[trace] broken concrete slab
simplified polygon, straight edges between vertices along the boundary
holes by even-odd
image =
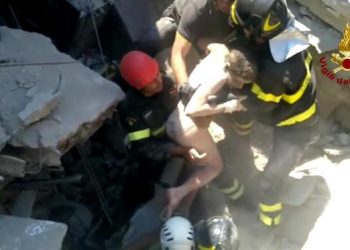
[[[6,133],[3,127],[0,124],[0,151],[2,150],[9,138],[9,137]]]
[[[62,246],[62,242],[65,235],[67,231],[67,227],[65,224],[48,221],[14,217],[12,216],[0,215],[0,249],[15,249],[38,250],[60,250]]]
[[[19,158],[7,155],[0,154],[0,174],[9,176],[18,177],[24,177],[25,175],[25,170],[26,162],[23,160]]]
[[[22,111],[18,114],[25,126],[29,125],[39,120],[40,120],[50,114],[51,111],[58,105],[59,97],[59,93],[54,94],[46,93],[41,93],[35,96],[34,96],[32,101],[28,103],[24,110]]]
[[[124,93],[116,84],[103,78],[66,54],[60,53],[54,46],[49,39],[39,34],[10,29],[6,27],[0,27],[2,38],[0,45],[0,53],[3,59],[0,65],[0,79],[2,83],[0,87],[0,123],[6,133],[11,137],[9,144],[16,147],[30,148],[36,150],[40,149],[53,152],[59,156],[65,152],[71,147],[89,136],[101,126],[105,119],[111,116],[114,108],[120,100],[124,98]],[[53,163],[58,161],[54,158]]]

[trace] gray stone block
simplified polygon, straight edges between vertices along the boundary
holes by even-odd
[[[3,59],[0,69],[0,103],[0,127],[3,127],[1,138],[7,135],[11,137],[8,143],[16,147],[28,148],[36,150],[44,150],[54,152],[59,156],[80,141],[84,140],[97,130],[112,113],[118,102],[124,98],[124,93],[116,84],[102,77],[69,56],[58,51],[49,39],[39,34],[16,30],[5,27],[0,27],[2,38],[0,45],[0,53]],[[52,162],[58,162],[55,158]],[[45,165],[46,161],[41,163]]]
[[[65,224],[48,221],[29,219],[21,218],[10,216],[0,215],[0,249],[5,250],[61,250],[63,238],[67,231],[67,227]]]

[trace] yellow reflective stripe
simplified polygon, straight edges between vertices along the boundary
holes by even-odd
[[[198,249],[201,250],[215,250],[215,246],[207,247],[201,246],[203,245],[198,245]]]
[[[152,136],[156,136],[164,132],[165,130],[165,126],[164,125],[160,127],[161,128],[156,129],[151,132],[152,134]]]
[[[262,213],[259,213],[259,217],[260,219],[265,225],[272,226],[273,220],[273,219],[269,217]]]
[[[230,197],[229,198],[232,200],[236,200],[240,198],[244,193],[244,186],[242,185],[240,185],[239,190],[233,194],[228,196]]]
[[[233,120],[233,124],[238,128],[245,129],[250,129],[252,126],[254,122],[253,121],[252,119],[249,123],[244,124],[242,123],[238,123],[237,121]]]
[[[128,134],[129,141],[135,141],[147,138],[151,136],[151,134],[150,129],[143,129],[145,130],[141,130],[133,132]]]
[[[240,183],[239,182],[236,178],[234,178],[233,185],[231,187],[227,188],[221,188],[220,190],[225,194],[229,194],[237,191],[239,187]]]
[[[226,188],[222,188],[220,189],[224,194],[228,196],[228,198],[232,200],[236,200],[242,196],[244,192],[244,186],[241,184],[239,182],[236,178],[234,178],[233,185],[230,187]]]
[[[279,225],[281,221],[281,215],[279,215],[274,218],[274,223],[275,225]]]
[[[262,100],[266,102],[272,102],[279,103],[283,95],[277,96],[274,95],[270,93],[264,93],[260,87],[257,83],[254,83],[251,90],[257,97],[257,98]]]
[[[259,202],[259,207],[262,212],[276,212],[282,210],[282,203],[280,202],[278,203],[277,203],[273,205],[268,205],[260,203]]]
[[[267,17],[264,23],[263,30],[263,31],[267,31],[268,32],[273,30],[277,28],[281,23],[280,21],[273,25],[270,25],[271,12]]]
[[[176,37],[178,37],[188,43],[191,44],[191,42],[186,39],[183,35],[178,32],[176,32]]]
[[[266,225],[271,226],[277,226],[279,225],[281,221],[281,217],[283,216],[279,215],[275,216],[277,217],[270,217],[262,213],[259,213],[259,217],[262,222]]]
[[[236,9],[237,1],[234,1],[234,2],[231,7],[231,17],[233,21],[236,25],[239,25],[238,21],[236,17]]]
[[[299,114],[285,120],[277,124],[277,126],[287,126],[292,125],[296,123],[304,121],[311,117],[316,111],[316,103],[315,103],[305,111]]]
[[[237,127],[233,125],[233,128],[238,135],[242,135],[242,136],[250,134],[252,130],[251,129],[247,130],[241,130],[237,128]]]
[[[310,66],[312,58],[311,54],[309,53],[307,53],[307,57],[304,63],[305,63],[306,71],[306,75],[303,81],[302,85],[299,90],[295,93],[291,95],[284,94],[282,99],[287,102],[287,103],[292,104],[298,101],[303,95],[305,91],[311,80],[311,75]]]

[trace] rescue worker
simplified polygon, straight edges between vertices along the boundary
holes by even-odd
[[[209,43],[214,42],[223,42],[234,29],[228,23],[228,19],[231,5],[234,0],[175,0],[164,12],[153,28],[149,29],[135,44],[136,48],[141,50],[153,56],[157,53],[166,48],[173,47],[171,55],[171,63],[175,76],[177,85],[184,85],[187,81],[187,73],[185,60],[192,46],[203,51],[204,51]]]
[[[181,17],[176,33],[175,40],[172,47],[171,56],[171,64],[177,85],[180,86],[186,85],[188,81],[188,74],[186,62],[186,58],[192,46],[203,51],[205,51],[208,44],[215,42],[224,42],[234,29],[228,25],[227,19],[229,15],[230,7],[234,0],[195,0],[193,1],[188,1]]]
[[[176,106],[178,101],[177,92],[173,82],[170,78],[160,73],[158,63],[154,59],[142,52],[138,51],[131,51],[124,56],[120,63],[120,71],[121,75],[132,88],[128,92],[124,100],[120,103],[118,107],[122,124],[127,131],[132,153],[138,156],[151,161],[156,165],[164,165],[167,160],[173,156],[188,157],[188,149],[172,142],[166,135],[164,124],[170,114]]]
[[[152,170],[152,165],[163,166],[172,157],[176,156],[183,157],[192,163],[205,157],[205,154],[201,154],[193,148],[178,145],[167,136],[164,125],[169,116],[175,108],[178,102],[177,93],[174,83],[171,79],[160,73],[158,62],[146,54],[140,51],[132,51],[125,54],[120,63],[120,71],[121,75],[132,87],[118,107],[120,112],[121,121],[127,132],[129,141],[131,144],[130,152],[138,153],[134,155],[139,158],[143,157],[152,161],[151,165],[147,167],[147,171],[155,173],[154,180],[160,175],[162,169]],[[217,174],[216,171],[205,171],[205,179],[201,171],[194,171],[183,184],[168,189],[167,192],[169,199],[167,207],[171,207],[171,213],[184,198],[209,182]]]
[[[286,44],[285,40],[281,39],[287,37],[294,39],[294,36],[288,36],[288,32],[297,31],[293,26],[294,21],[288,10],[285,0],[236,0],[231,9],[231,21],[242,31],[242,36],[230,44],[235,49],[246,45],[257,61],[257,77],[256,81],[244,86],[242,90],[234,93],[248,96],[241,104],[247,108],[246,117],[250,116],[265,124],[272,126],[274,130],[273,145],[272,152],[262,174],[252,183],[251,197],[258,206],[260,222],[268,226],[278,226],[281,221],[281,214],[283,207],[281,199],[283,183],[296,165],[308,147],[319,138],[319,118],[316,101],[315,84],[311,74],[312,59],[302,43],[298,44],[296,40]],[[197,108],[203,113],[203,103],[199,103]],[[191,116],[196,116],[196,111],[192,109]],[[294,47],[290,44],[303,45]],[[280,45],[276,51],[275,44]],[[251,151],[248,146],[245,151]],[[203,72],[203,78],[207,77]],[[247,160],[242,157],[242,161]]]

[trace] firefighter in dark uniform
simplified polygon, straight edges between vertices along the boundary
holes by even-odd
[[[120,113],[121,121],[128,134],[126,134],[131,145],[130,150],[137,158],[147,160],[152,163],[149,167],[149,173],[152,166],[162,166],[173,156],[186,156],[187,152],[185,147],[177,145],[167,137],[164,124],[170,114],[174,109],[178,102],[177,92],[173,82],[170,78],[160,73],[158,63],[152,58],[140,51],[131,51],[124,56],[120,64],[120,71],[122,76],[132,87],[128,92],[125,99],[121,102],[118,108]],[[155,170],[159,176],[161,169]]]
[[[207,45],[214,42],[225,42],[235,29],[227,23],[230,11],[230,7],[234,0],[188,0],[181,14],[181,18],[177,28],[174,42],[172,47],[171,58],[171,64],[177,85],[180,86],[186,85],[188,80],[188,69],[186,63],[186,58],[192,46],[200,52],[206,51]]]
[[[317,107],[315,88],[311,73],[312,59],[311,55],[305,50],[296,53],[282,62],[276,62],[272,54],[272,49],[269,41],[286,30],[290,22],[291,18],[284,0],[236,0],[231,9],[231,21],[234,25],[239,27],[243,35],[231,43],[231,47],[237,48],[242,44],[248,45],[258,64],[257,80],[251,85],[245,87],[242,91],[248,97],[243,103],[249,112],[245,112],[246,122],[241,124],[241,131],[249,131],[251,123],[247,117],[252,116],[262,123],[270,125],[274,127],[273,148],[267,164],[263,172],[253,184],[253,193],[257,194],[254,200],[258,204],[259,218],[266,226],[275,226],[280,224],[283,205],[281,201],[281,191],[283,183],[298,162],[309,145],[315,142],[319,136],[319,118]]]
[[[153,56],[162,50],[173,46],[171,57],[171,65],[173,69],[177,85],[185,85],[188,79],[185,60],[192,46],[204,52],[208,43],[213,42],[223,42],[234,29],[228,23],[228,19],[231,5],[234,0],[175,0],[164,12],[161,17],[151,29],[138,39],[135,43],[136,48]]]
[[[143,172],[148,177],[154,181],[158,181],[164,165],[170,158],[175,156],[182,157],[191,165],[196,163],[196,161],[204,158],[207,154],[201,154],[194,148],[190,148],[179,145],[172,141],[167,135],[165,127],[165,123],[170,115],[175,109],[178,103],[177,90],[174,83],[171,79],[160,73],[157,61],[141,51],[132,51],[125,54],[120,63],[120,71],[121,75],[132,87],[118,107],[120,112],[121,121],[127,131],[129,140],[131,144],[130,150],[138,160],[143,161],[146,159],[151,161]],[[168,202],[166,206],[166,210],[167,216],[170,216],[181,202],[187,197],[191,200],[196,191],[201,187],[205,185],[217,175],[217,170],[211,168],[197,167],[195,171],[189,172],[185,181],[177,186],[168,188],[167,193]],[[157,165],[157,169],[153,168]]]

